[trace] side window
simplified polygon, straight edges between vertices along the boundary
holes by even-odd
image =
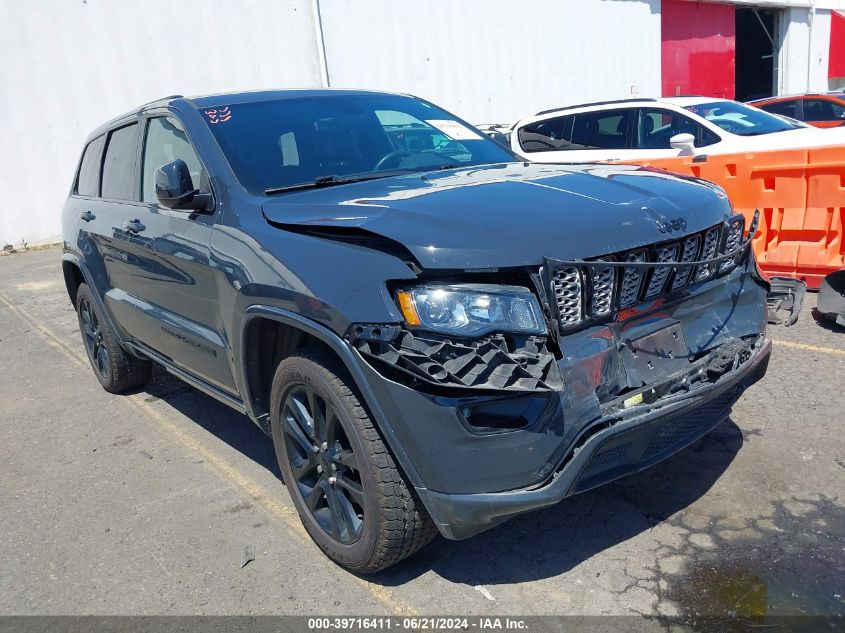
[[[798,119],[799,115],[797,105],[798,104],[797,100],[788,100],[786,101],[781,101],[769,104],[764,104],[759,107],[763,110],[774,114],[787,116]]]
[[[79,171],[75,193],[84,196],[99,196],[100,171],[103,149],[105,142],[105,136],[103,135],[91,141],[87,146],[84,152]]]
[[[571,149],[573,124],[575,119],[574,115],[570,115],[536,122],[525,126],[518,131],[518,138],[520,146],[525,152],[534,152],[567,150]]]
[[[179,159],[183,160],[188,167],[194,187],[205,190],[205,174],[201,162],[186,135],[183,127],[177,119],[170,117],[158,117],[149,119],[144,145],[142,167],[142,201],[150,203],[158,203],[155,191],[155,181],[154,176],[156,169],[169,162]]]
[[[804,99],[804,121],[833,121],[845,118],[845,107],[828,100],[814,99]]]
[[[109,134],[103,166],[101,194],[103,198],[108,198],[126,200],[132,200],[134,193],[138,124],[133,124],[114,130]]]
[[[639,122],[637,138],[637,147],[643,149],[671,149],[670,141],[673,136],[684,133],[692,134],[695,138],[695,147],[701,147],[713,144],[720,141],[720,137],[700,124],[685,116],[669,110],[653,109],[644,108],[640,110]]]
[[[634,110],[630,109],[591,112],[576,114],[572,134],[572,149],[625,149],[628,145],[628,132]]]

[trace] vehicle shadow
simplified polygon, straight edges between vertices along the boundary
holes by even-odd
[[[440,538],[409,559],[381,573],[366,577],[368,581],[388,586],[401,585],[431,570],[454,583],[491,585],[530,581],[557,576],[575,567],[592,556],[638,535],[687,507],[706,493],[728,467],[744,444],[743,432],[729,418],[706,436],[678,454],[643,472],[565,500],[554,506],[521,516],[471,539],[456,542]],[[155,367],[153,381],[144,390],[147,399],[161,399],[206,430],[281,479],[272,441],[249,419]]]
[[[840,333],[845,331],[845,327],[839,325],[834,321],[825,316],[814,306],[811,313],[812,317],[818,326],[826,330]]]
[[[160,399],[190,419],[198,425],[272,473],[281,480],[281,476],[272,441],[262,430],[248,418],[169,374],[160,365],[154,365],[153,376],[151,380],[139,394],[149,401]]]
[[[643,472],[565,500],[554,506],[521,516],[469,540],[456,542],[440,538],[411,559],[367,580],[388,586],[400,585],[430,570],[452,582],[473,585],[510,584],[554,577],[566,572],[598,553],[625,541],[658,524],[687,507],[706,493],[728,467],[743,445],[743,433],[732,420],[728,419],[708,435],[675,456]]]

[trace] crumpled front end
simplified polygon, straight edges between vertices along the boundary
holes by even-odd
[[[546,335],[493,334],[470,341],[408,330],[405,326],[353,326],[347,336],[402,448],[424,484],[419,493],[442,533],[449,538],[466,538],[519,513],[551,503],[651,465],[690,444],[723,420],[746,387],[764,375],[771,347],[765,338],[767,285],[759,275],[742,226],[727,224],[713,238],[708,231],[588,261],[560,262],[548,259],[533,278],[550,320]]]

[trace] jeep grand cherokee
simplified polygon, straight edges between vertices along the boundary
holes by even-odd
[[[64,275],[93,371],[104,388],[115,393],[143,386],[155,361],[183,380],[247,415],[272,438],[289,494],[309,534],[331,559],[356,572],[374,572],[422,548],[438,531],[449,539],[465,539],[528,510],[536,509],[649,466],[688,445],[723,420],[746,387],[764,374],[771,348],[765,336],[767,285],[757,270],[743,216],[735,214],[722,189],[699,180],[632,166],[530,164],[522,161],[469,125],[425,100],[375,92],[312,90],[165,98],[104,124],[89,136],[63,215]]]

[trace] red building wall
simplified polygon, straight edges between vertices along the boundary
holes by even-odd
[[[845,16],[841,13],[834,11],[832,15],[830,39],[829,60],[829,78],[838,78],[845,77]]]
[[[735,54],[736,30],[734,6],[681,0],[662,0],[661,15],[662,37],[662,96],[689,95],[700,95],[734,99],[735,94]]]

